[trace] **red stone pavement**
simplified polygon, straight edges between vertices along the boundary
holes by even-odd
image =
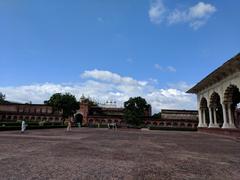
[[[118,130],[114,132],[113,130],[102,129],[74,128],[72,132],[67,132],[63,129],[39,130],[32,130],[22,134],[18,131],[0,132],[0,180],[13,179],[56,179],[60,180],[73,179],[127,179],[131,180],[152,179],[210,179],[223,180],[240,179],[240,143],[239,139],[230,138],[196,132],[153,131],[129,130]]]

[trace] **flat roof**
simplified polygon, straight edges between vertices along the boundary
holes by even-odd
[[[187,93],[191,93],[196,94],[207,87],[208,87],[216,83],[230,75],[236,72],[239,72],[240,70],[240,53],[238,53],[238,54],[227,61],[221,66],[219,67],[199,82],[193,87],[186,92]]]
[[[48,107],[52,107],[52,106],[44,104],[29,104],[25,103],[27,104],[17,103],[13,102],[15,103],[10,102],[12,103],[4,103],[0,104],[0,105],[9,106],[41,106]]]
[[[186,110],[172,109],[162,109],[161,111],[161,115],[162,113],[167,114],[167,113],[171,114],[175,113],[176,114],[185,114],[194,113],[194,114],[199,112],[196,110]]]

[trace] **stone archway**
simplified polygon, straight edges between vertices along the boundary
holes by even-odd
[[[157,126],[158,125],[156,121],[154,121],[153,124],[155,126]]]
[[[239,88],[235,85],[229,85],[224,94],[224,105],[226,108],[226,120],[227,122],[230,126],[233,125],[239,128],[240,128],[240,111],[238,105],[240,102],[240,93]]]
[[[210,107],[209,111],[210,125],[210,126],[215,127],[220,127],[218,126],[222,127],[223,125],[223,111],[221,103],[221,99],[218,93],[217,92],[213,92],[210,98],[210,103],[209,107]]]
[[[202,123],[201,115],[202,113],[200,107],[200,102],[202,97],[206,97],[208,101],[209,117],[209,127],[213,128],[215,127],[219,127],[217,123],[222,124],[222,118],[223,122],[222,128],[226,129],[237,128],[234,126],[239,124],[238,117],[240,118],[240,110],[236,109],[236,104],[239,103],[240,98],[238,98],[240,90],[240,71],[239,66],[240,58],[240,54],[238,54],[219,67],[199,82],[193,87],[186,92],[191,93],[197,94],[199,118],[199,127],[204,127]],[[218,115],[218,120],[217,118]]]
[[[204,97],[203,97],[200,102],[201,116],[202,123],[201,121],[201,123],[203,127],[208,126],[210,122],[209,119],[209,111],[207,103],[207,99]]]
[[[94,123],[94,120],[93,119],[89,119],[88,125],[89,127],[93,127]]]
[[[81,126],[83,122],[83,115],[80,113],[79,113],[75,115],[75,120],[78,124],[79,122]]]

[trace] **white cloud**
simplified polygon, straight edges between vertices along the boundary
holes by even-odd
[[[164,20],[164,15],[166,11],[166,9],[162,1],[163,0],[155,0],[154,2],[153,0],[150,6],[149,12],[148,12],[150,20],[152,23],[159,24]]]
[[[213,13],[216,11],[216,7],[212,6],[214,5],[203,3],[205,2],[200,2],[194,6],[189,8],[189,17],[193,19],[194,18],[204,18],[208,17]]]
[[[185,83],[187,82],[181,81],[180,82],[174,83],[168,83],[168,85],[170,88],[177,89],[181,91],[186,91],[190,89],[190,88],[194,86],[190,84]]]
[[[110,72],[111,71],[104,71],[96,69],[90,71],[86,71],[80,76],[83,78],[90,78],[102,81],[110,82],[116,84],[121,84],[138,85],[143,86],[147,85],[147,82],[145,81],[139,81],[132,79],[134,78],[128,77],[123,77],[118,74]]]
[[[188,21],[188,16],[186,12],[184,11],[182,12],[176,9],[174,11],[169,14],[168,19],[168,23],[171,24],[182,22],[184,22]]]
[[[152,80],[144,81],[139,81],[134,79],[130,77],[124,77],[109,71],[105,71],[93,70],[91,71],[86,71],[81,75],[84,79],[82,83],[74,84],[69,83],[67,84],[60,84],[48,83],[27,85],[12,87],[0,87],[0,91],[7,95],[6,96],[7,100],[21,102],[27,102],[31,101],[34,103],[41,103],[45,100],[49,99],[50,96],[55,93],[60,92],[62,93],[69,92],[75,95],[79,99],[82,94],[89,96],[101,102],[108,100],[116,100],[119,106],[123,104],[123,102],[129,99],[129,97],[141,96],[145,98],[151,104],[153,108],[153,112],[159,112],[163,108],[190,109],[195,109],[196,105],[195,98],[191,95],[184,93],[185,89],[183,90],[173,85],[169,88],[164,89],[160,89],[154,86],[155,84],[150,81]],[[187,84],[183,82],[182,85],[187,87]],[[140,82],[147,82],[143,83]]]
[[[154,67],[159,70],[162,71],[164,70],[164,68],[158,64],[155,64]]]
[[[170,66],[164,67],[158,64],[156,64],[154,65],[155,69],[156,69],[162,72],[176,72],[177,71],[176,68],[175,68],[172,66]]]
[[[147,94],[146,98],[151,104],[154,108],[155,113],[156,112],[160,111],[160,109],[192,109],[196,108],[195,105],[195,101],[192,96],[187,94],[183,91],[175,89],[161,89],[157,90]]]
[[[158,79],[153,78],[149,78],[149,83],[154,84],[158,84]]]
[[[213,6],[213,5],[202,2],[200,2],[195,5],[191,7],[187,10],[180,10],[176,9],[172,12],[169,14],[167,19],[169,24],[185,23],[189,23],[190,27],[197,29],[204,25],[212,14],[216,12],[216,7]]]
[[[174,66],[169,66],[168,65],[167,70],[171,72],[176,72],[176,68],[172,67]]]
[[[195,20],[197,21],[194,21],[190,23],[190,27],[191,27],[195,30],[199,29],[201,27],[206,24],[206,21],[199,20]]]
[[[188,23],[190,27],[191,27],[196,30],[206,24],[211,15],[217,11],[216,7],[211,4],[202,2],[199,2],[195,5],[186,9],[180,9],[170,10],[163,4],[163,0],[156,0],[151,3],[151,5],[149,11],[149,17],[151,22],[155,24],[159,24],[165,21],[169,24],[171,25],[179,23]]]

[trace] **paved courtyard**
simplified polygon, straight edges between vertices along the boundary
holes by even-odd
[[[135,130],[120,130],[94,129],[83,128],[74,130],[68,134],[64,129],[38,130],[27,131],[24,135],[16,131],[0,132],[0,179],[56,179],[60,180],[73,179],[134,179],[138,180],[145,179],[214,179],[221,180],[240,179],[240,140],[194,132],[147,131]]]

